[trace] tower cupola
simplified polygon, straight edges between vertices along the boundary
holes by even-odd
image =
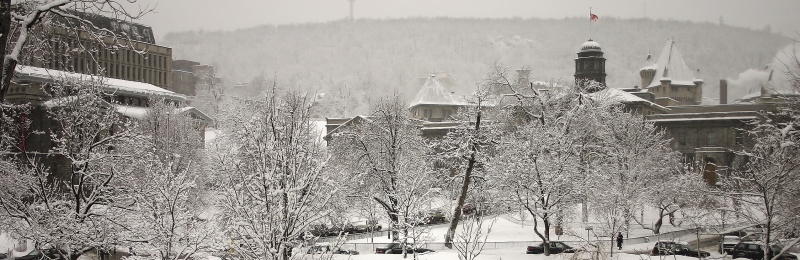
[[[606,59],[603,57],[603,53],[600,44],[590,39],[586,42],[582,44],[575,60],[575,73],[574,75],[576,84],[580,85],[590,91],[596,91],[605,87],[606,82],[605,63]]]

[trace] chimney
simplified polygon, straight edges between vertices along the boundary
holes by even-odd
[[[727,81],[726,79],[722,79],[720,80],[719,91],[719,104],[727,104],[728,92],[727,85]]]
[[[528,86],[530,83],[530,75],[531,71],[529,69],[523,68],[517,70],[517,77],[518,75],[517,82],[517,87]]]

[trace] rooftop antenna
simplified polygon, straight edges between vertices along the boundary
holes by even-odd
[[[351,22],[354,21],[354,1],[356,0],[349,0],[350,4],[350,15],[349,17]]]

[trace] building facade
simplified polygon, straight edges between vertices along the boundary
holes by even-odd
[[[89,15],[83,14],[84,18],[90,21],[101,29],[112,31],[117,35],[124,35],[128,37],[101,37],[102,42],[91,38],[97,36],[84,32],[77,32],[56,27],[45,28],[49,31],[50,38],[42,50],[37,53],[42,58],[27,59],[21,64],[31,66],[92,75],[102,75],[109,78],[148,83],[161,88],[172,89],[172,49],[168,47],[157,45],[152,34],[152,28],[148,26],[114,19],[98,15]]]
[[[188,96],[197,96],[198,88],[202,88],[204,86],[209,87],[214,84],[218,84],[221,80],[215,77],[214,67],[210,65],[202,64],[198,62],[186,60],[174,60],[172,63],[172,86],[169,90]]]
[[[657,61],[652,61],[649,53],[645,65],[639,72],[641,80],[641,87],[643,91],[655,94],[655,102],[660,105],[665,106],[698,105],[702,103],[702,91],[704,80],[696,78],[693,72],[686,63],[675,42],[670,40],[665,45]]]
[[[142,119],[148,112],[150,98],[159,98],[175,106],[175,113],[186,114],[195,119],[195,125],[202,134],[206,126],[214,121],[202,112],[192,107],[186,107],[187,99],[185,95],[168,90],[172,85],[172,49],[154,44],[151,27],[93,15],[86,17],[102,29],[113,30],[117,33],[129,35],[129,41],[110,37],[102,37],[101,42],[90,38],[86,32],[79,32],[80,36],[76,36],[58,28],[49,28],[51,37],[43,50],[34,53],[35,59],[29,59],[15,68],[15,74],[5,100],[13,104],[30,104],[31,108],[28,114],[23,115],[19,120],[29,123],[22,136],[19,148],[37,157],[38,161],[49,168],[53,176],[70,177],[71,165],[63,156],[49,154],[53,144],[49,132],[59,129],[60,125],[48,116],[48,109],[59,102],[51,102],[50,86],[87,83],[100,85],[104,95],[104,108],[112,110],[130,120]]]

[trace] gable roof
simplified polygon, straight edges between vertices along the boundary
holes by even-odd
[[[444,87],[444,86],[435,75],[431,75],[426,81],[421,90],[417,94],[408,107],[411,108],[420,105],[467,105],[468,103],[464,100],[454,95]]]
[[[358,115],[340,124],[333,129],[328,132],[324,137],[324,140],[329,141],[332,135],[344,128],[344,127],[359,123],[365,120],[370,122],[370,119],[366,116],[360,115]]]
[[[657,87],[661,85],[660,81],[665,78],[670,79],[673,85],[694,85],[695,78],[692,71],[686,63],[675,42],[669,39],[665,45],[656,63],[654,64],[656,72],[650,83],[647,86],[647,88]],[[644,68],[652,68],[652,66],[647,66]]]

